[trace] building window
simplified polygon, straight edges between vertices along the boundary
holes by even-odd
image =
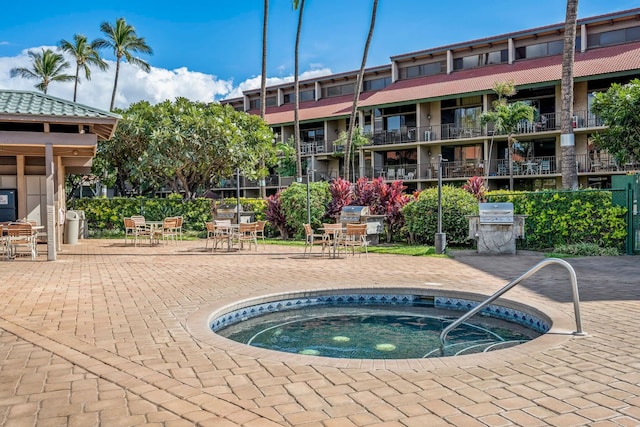
[[[594,34],[589,34],[587,38],[587,48],[592,48],[605,46],[618,44],[640,40],[640,26],[636,26],[623,29],[615,30]]]
[[[314,88],[309,90],[303,90],[299,91],[299,98],[300,102],[315,100],[315,92]],[[295,99],[295,95],[294,93],[284,94],[284,98],[283,100],[284,104],[294,103]]]
[[[350,95],[354,93],[354,89],[355,85],[354,83],[349,83],[341,85],[326,87],[322,87],[322,97],[333,97],[345,95]]]
[[[363,92],[370,91],[381,90],[385,88],[391,84],[391,77],[386,77],[382,78],[375,79],[363,81]]]
[[[529,45],[516,48],[516,60],[537,58],[540,57],[550,56],[562,54],[563,48],[563,40],[558,40],[549,42]]]
[[[277,100],[276,96],[272,96],[270,97],[266,97],[265,102],[266,100],[265,104],[267,107],[276,106],[277,104]],[[250,109],[259,109],[261,105],[261,101],[260,97],[255,99],[250,100]]]
[[[482,54],[472,55],[454,59],[453,66],[454,70],[469,69],[488,65],[504,63],[508,62],[508,49],[497,51],[489,52]]]
[[[400,79],[409,79],[424,76],[446,73],[446,61],[439,61],[431,63],[419,65],[405,67],[400,69]]]

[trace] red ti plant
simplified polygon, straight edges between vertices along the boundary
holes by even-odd
[[[286,218],[281,208],[280,191],[279,191],[274,195],[267,197],[267,206],[265,212],[265,218],[270,222],[272,226],[278,229],[283,240],[285,240],[294,234],[294,230],[287,224]]]
[[[340,216],[343,207],[352,204],[354,197],[353,185],[347,180],[341,178],[337,178],[331,182],[329,189],[332,197],[332,199],[327,209],[327,215],[337,221]]]
[[[478,201],[478,202],[482,202],[486,201],[486,188],[484,184],[484,178],[479,176],[475,176],[468,179],[466,184],[464,184],[462,188],[466,191],[472,194]]]

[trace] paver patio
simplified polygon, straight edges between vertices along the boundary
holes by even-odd
[[[210,254],[203,242],[185,241],[177,245],[125,247],[122,240],[81,240],[78,245],[65,245],[56,262],[26,260],[0,261],[0,425],[5,426],[296,426],[510,426],[623,426],[640,425],[640,269],[637,257],[578,258],[569,260],[578,273],[583,325],[587,337],[546,336],[519,347],[485,354],[449,358],[376,361],[353,361],[290,355],[246,348],[210,337],[201,322],[210,307],[259,295],[305,289],[394,286],[466,290],[488,295],[542,260],[540,254],[524,253],[514,256],[489,257],[461,251],[452,259],[373,254],[343,259],[302,258],[303,247],[261,246],[258,251]],[[570,330],[573,324],[573,308],[567,270],[551,265],[509,292],[505,298],[528,303],[549,312]]]

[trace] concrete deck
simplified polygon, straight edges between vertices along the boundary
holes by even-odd
[[[640,426],[640,270],[638,257],[577,258],[569,260],[576,270],[580,287],[582,319],[586,338],[561,333],[575,326],[567,271],[558,266],[548,267],[507,294],[506,298],[526,303],[550,313],[561,329],[517,348],[455,358],[372,361],[329,359],[256,351],[209,338],[203,320],[211,308],[239,299],[279,292],[325,288],[399,286],[462,290],[490,294],[540,261],[541,255],[530,253],[495,258],[460,252],[452,259],[369,254],[343,259],[302,258],[302,247],[261,246],[257,252],[205,253],[203,242],[184,242],[155,247],[123,245],[123,240],[81,240],[79,245],[65,246],[57,261],[19,259],[0,262],[0,425],[5,426],[289,426],[510,426]]]

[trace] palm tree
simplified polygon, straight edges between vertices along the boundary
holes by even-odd
[[[567,0],[562,67],[561,96],[561,131],[562,185],[564,189],[578,189],[578,181],[576,165],[575,142],[573,131],[573,70],[575,55],[575,41],[576,33],[578,0]]]
[[[77,92],[79,81],[79,77],[80,69],[82,69],[87,80],[91,80],[91,73],[90,66],[94,65],[103,71],[107,69],[108,65],[100,56],[97,50],[97,42],[95,41],[88,43],[86,36],[76,33],[73,37],[73,43],[66,40],[60,40],[59,45],[60,49],[74,57],[76,61],[76,66],[73,101],[76,102],[77,98]]]
[[[361,65],[357,79],[356,86],[354,92],[354,98],[351,112],[346,144],[345,151],[345,159],[350,159],[351,157],[352,144],[354,132],[355,122],[359,97],[362,87],[362,83],[369,49],[375,25],[377,10],[378,0],[374,0],[369,30],[363,53]],[[349,180],[349,161],[345,161],[344,174],[345,179]]]
[[[533,121],[534,117],[534,108],[523,101],[519,101],[512,103],[508,103],[506,97],[511,96],[515,94],[515,88],[511,82],[504,83],[495,83],[493,90],[498,94],[498,98],[493,104],[493,111],[484,112],[481,116],[481,120],[482,124],[492,123],[494,126],[494,134],[507,134],[508,149],[509,183],[509,188],[512,192],[514,186],[513,173],[513,143],[516,141],[514,136],[517,132],[519,122],[523,120]]]
[[[30,79],[38,79],[41,81],[34,86],[39,90],[46,94],[50,83],[53,82],[64,82],[73,80],[74,76],[64,74],[65,70],[70,67],[69,63],[65,61],[63,55],[55,52],[49,49],[42,49],[42,53],[30,51],[27,53],[32,59],[32,68],[17,67],[10,70],[10,76],[14,77],[18,76]]]
[[[260,104],[260,117],[264,120],[266,113],[266,84],[267,62],[267,35],[269,0],[264,0],[263,15],[262,49],[261,85]],[[261,178],[260,183],[260,195],[262,198],[266,197],[266,189],[264,185],[264,182]],[[264,160],[260,159],[260,168],[264,169]]]
[[[294,85],[294,136],[296,151],[296,174],[298,182],[302,182],[302,173],[301,150],[300,134],[299,111],[299,47],[303,13],[305,0],[292,0],[294,10],[299,8],[299,12],[295,46],[294,63],[295,82]]]
[[[106,39],[100,38],[95,41],[97,48],[111,48],[116,58],[116,68],[113,91],[109,110],[113,110],[117,88],[121,61],[123,57],[130,63],[140,67],[143,71],[150,72],[150,67],[148,63],[132,55],[132,53],[140,53],[153,54],[152,49],[146,43],[144,38],[138,37],[133,26],[127,24],[124,18],[117,18],[115,26],[107,22],[103,22],[100,26],[100,30],[106,35]]]

